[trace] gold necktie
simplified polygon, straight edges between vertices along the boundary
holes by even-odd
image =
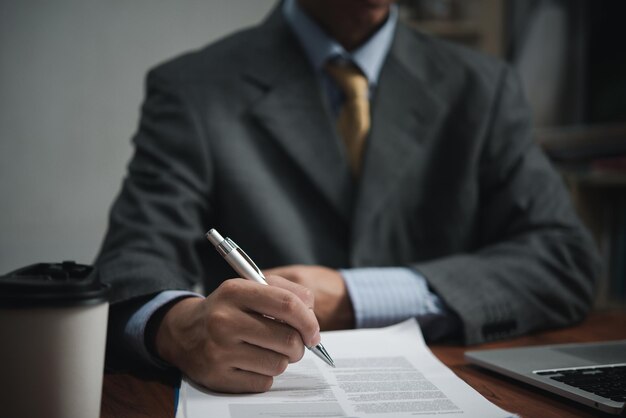
[[[340,109],[337,125],[338,131],[345,143],[351,169],[354,176],[358,176],[360,169],[365,141],[370,128],[370,116],[367,78],[353,65],[342,65],[330,63],[325,66],[328,72],[336,82],[343,92],[345,96],[345,100]]]

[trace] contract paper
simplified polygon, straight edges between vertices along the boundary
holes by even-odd
[[[322,333],[323,344],[336,363],[336,368],[332,369],[308,351],[300,362],[290,365],[285,373],[275,378],[272,390],[261,394],[232,395],[211,392],[183,379],[176,418],[206,418],[210,417],[253,418],[277,417],[282,418],[363,417],[371,418],[424,417],[440,417],[444,415],[458,417],[502,418],[513,416],[488,401],[458,377],[435,357],[426,346],[417,322],[413,319],[387,328],[326,332]]]

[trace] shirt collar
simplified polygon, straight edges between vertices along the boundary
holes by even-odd
[[[398,18],[397,5],[392,5],[388,19],[382,27],[365,43],[351,53],[347,51],[335,40],[331,37],[314,21],[303,11],[296,0],[285,0],[282,9],[282,13],[304,49],[307,56],[316,71],[321,72],[324,66],[329,59],[339,58],[354,63],[366,76],[371,86],[377,84],[380,71],[391,46]]]

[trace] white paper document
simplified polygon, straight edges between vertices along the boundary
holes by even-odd
[[[435,357],[426,346],[416,321],[412,319],[387,328],[327,332],[322,333],[323,344],[336,363],[336,368],[329,367],[308,351],[300,362],[290,365],[285,373],[275,378],[273,386],[269,392],[260,394],[233,395],[216,393],[201,389],[186,380],[182,382],[176,418],[207,418],[211,417],[252,418],[278,417],[283,418],[356,417],[378,418],[454,416],[490,418],[512,416],[488,401],[458,377]]]

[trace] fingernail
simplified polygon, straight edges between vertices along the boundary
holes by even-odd
[[[319,328],[318,329],[315,333],[311,341],[311,346],[313,346],[317,345],[321,341],[321,337],[320,333]]]

